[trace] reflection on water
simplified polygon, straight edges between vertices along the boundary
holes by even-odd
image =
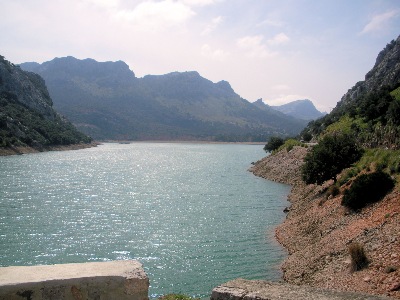
[[[46,264],[129,259],[136,259],[143,263],[145,269],[150,278],[152,296],[169,293],[183,293],[205,298],[216,285],[238,277],[253,279],[280,279],[279,265],[285,254],[272,237],[273,228],[282,221],[284,216],[282,212],[289,187],[257,178],[247,171],[250,163],[264,156],[262,146],[248,145],[173,144],[162,143],[135,143],[126,145],[116,144],[106,144],[95,148],[62,152],[52,152],[0,158],[0,262],[1,266]]]

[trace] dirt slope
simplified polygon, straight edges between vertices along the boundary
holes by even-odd
[[[341,206],[341,195],[334,198],[327,199],[324,191],[333,182],[326,182],[323,186],[305,185],[301,180],[300,170],[303,158],[307,152],[307,148],[295,147],[289,152],[283,151],[258,161],[250,170],[256,175],[267,179],[292,185],[292,190],[288,199],[291,203],[290,210],[285,221],[276,230],[276,236],[278,240],[289,252],[289,256],[285,261],[282,266],[284,280],[293,284],[301,284],[344,291],[354,291],[385,295],[400,299],[400,193],[398,187],[381,201],[364,209],[359,213],[351,213]],[[370,262],[366,269],[350,273],[350,257],[348,253],[348,245],[353,242],[357,242],[363,245],[367,256]]]

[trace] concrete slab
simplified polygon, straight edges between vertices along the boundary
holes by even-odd
[[[0,299],[3,300],[49,300],[62,299],[69,300],[92,299],[106,300],[107,299],[116,299],[147,300],[148,296],[149,280],[140,263],[132,260],[124,261],[96,262],[85,263],[52,265],[30,266],[16,266],[0,268]]]

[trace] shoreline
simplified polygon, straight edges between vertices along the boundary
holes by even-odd
[[[264,145],[268,142],[227,142],[217,141],[187,140],[188,141],[182,140],[135,140],[131,141],[127,140],[105,140],[99,142],[104,143],[116,143],[123,144],[144,143],[175,143],[202,144],[223,144],[254,145]]]
[[[63,151],[76,150],[97,147],[100,143],[97,142],[93,142],[89,144],[83,144],[63,145],[44,147],[39,148],[27,147],[14,147],[0,148],[0,156],[6,156],[19,155],[35,153],[54,151]]]
[[[310,185],[305,185],[301,179],[301,167],[303,159],[307,152],[307,148],[295,147],[290,152],[285,150],[264,158],[257,162],[249,169],[254,175],[270,180],[291,185],[291,190],[288,197],[290,204],[286,218],[275,230],[275,236],[280,244],[288,251],[288,256],[282,264],[283,279],[288,283],[342,291],[361,292],[377,295],[386,295],[400,300],[400,191],[395,189],[381,201],[364,209],[358,213],[350,213],[341,204],[341,195],[327,199],[325,191],[333,182],[325,182],[322,186]],[[353,242],[357,242],[363,245],[370,264],[366,269],[352,273],[350,271],[350,257],[348,253],[348,245]]]

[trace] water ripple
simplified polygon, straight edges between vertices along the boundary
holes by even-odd
[[[278,279],[280,275],[277,265],[285,255],[280,246],[267,235],[282,219],[288,187],[256,178],[247,171],[250,162],[261,158],[264,154],[261,146],[236,145],[177,144],[138,143],[129,145],[107,144],[91,149],[63,152],[52,152],[10,157],[0,157],[0,262],[1,266],[64,263],[126,259],[136,259],[142,262],[150,278],[152,296],[173,292],[206,297],[214,286],[237,277],[253,279]]]

